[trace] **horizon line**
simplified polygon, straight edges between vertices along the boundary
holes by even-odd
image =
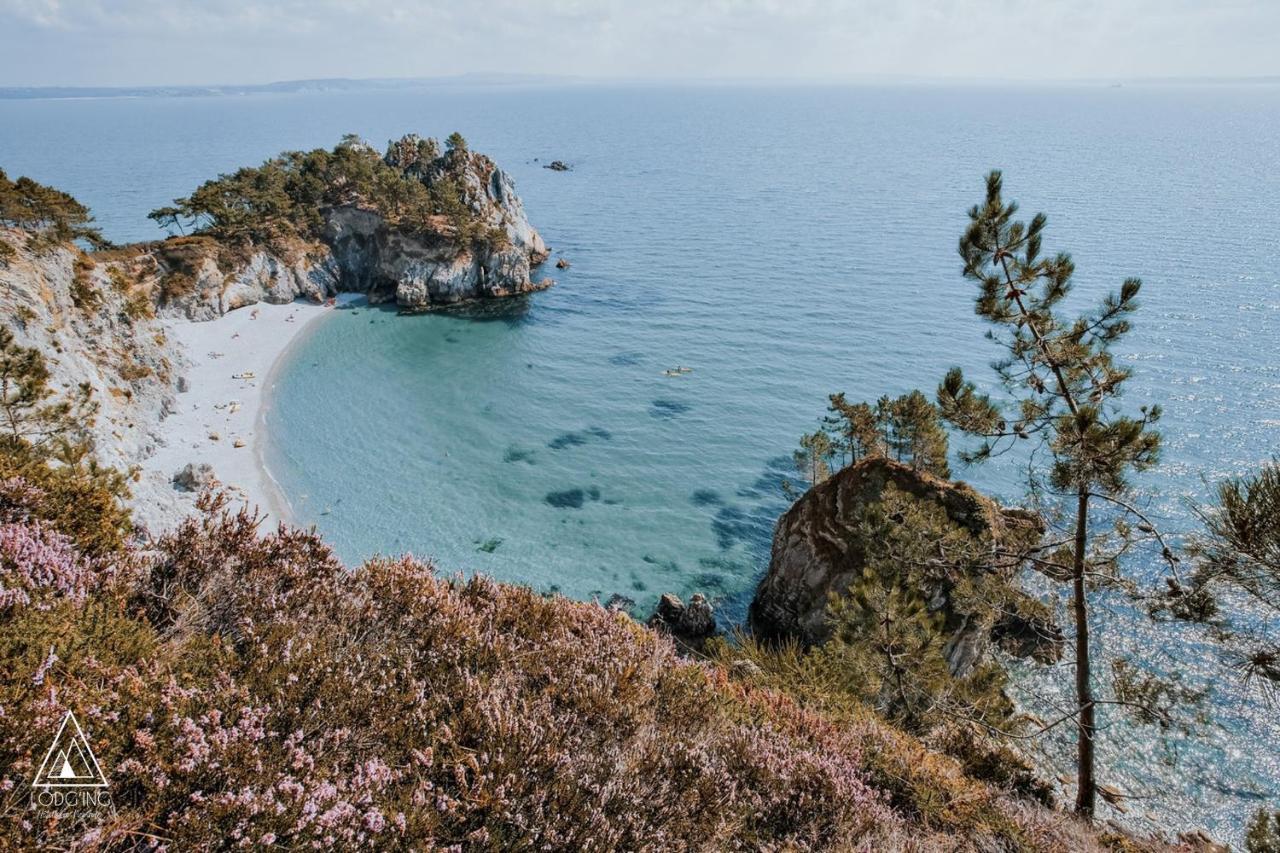
[[[0,85],[0,99],[119,96],[128,94],[182,96],[297,92],[306,90],[331,91],[335,88],[401,88],[418,85],[749,85],[864,85],[868,84],[997,85],[1220,85],[1241,84],[1262,85],[1280,83],[1280,74],[1245,76],[1196,76],[1192,75],[1063,77],[1041,78],[1015,77],[935,76],[877,73],[836,76],[785,77],[767,76],[593,76],[508,72],[473,71],[450,75],[400,77],[308,77],[252,83],[157,83],[109,85],[75,84]]]

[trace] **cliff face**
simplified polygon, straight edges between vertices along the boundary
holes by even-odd
[[[807,644],[821,643],[830,636],[826,617],[828,597],[845,593],[860,576],[876,543],[866,541],[857,523],[858,509],[882,499],[890,487],[914,499],[941,507],[950,523],[976,541],[989,542],[994,553],[989,570],[1011,583],[1007,594],[1016,602],[1020,595],[1012,583],[1017,561],[995,559],[994,550],[1018,552],[1037,542],[1042,531],[1040,520],[1024,510],[1002,508],[965,484],[945,481],[884,458],[868,458],[848,467],[808,491],[781,517],[775,531],[769,569],[750,606],[749,619],[753,635],[766,640],[793,638]],[[954,604],[951,594],[952,584],[942,575],[914,577],[931,611],[943,613],[950,638],[944,653],[953,674],[961,676],[971,671],[993,640],[1014,653],[1054,660],[1061,652],[1061,636],[1056,627],[1033,616],[1035,609],[1029,597],[1021,602],[1025,608],[1008,608],[1001,612],[976,612]]]
[[[12,248],[12,253],[0,267],[0,315],[20,345],[37,349],[44,357],[56,389],[61,393],[87,383],[99,410],[91,430],[100,462],[126,471],[138,460],[151,455],[160,442],[159,423],[175,406],[175,389],[187,362],[184,353],[170,341],[153,311],[154,276],[135,276],[136,261],[128,256],[108,261],[105,256],[86,255],[66,245],[35,251],[28,247],[29,232],[0,227],[0,241]],[[168,500],[167,486],[144,481],[129,484],[137,502],[162,502]]]
[[[160,288],[159,312],[205,320],[256,302],[286,303],[301,297],[318,301],[341,292],[364,293],[375,303],[393,302],[410,313],[474,300],[514,296],[550,287],[551,279],[534,280],[534,269],[548,257],[548,248],[529,221],[511,178],[488,157],[461,148],[429,161],[403,161],[401,151],[416,151],[421,140],[410,135],[392,144],[383,160],[401,174],[429,188],[447,180],[457,196],[459,214],[400,218],[359,199],[320,208],[320,225],[305,236],[238,245],[233,249],[214,237],[202,235],[172,239],[139,249],[154,260],[156,277],[177,284]]]

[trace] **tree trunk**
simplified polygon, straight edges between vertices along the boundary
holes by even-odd
[[[1088,510],[1088,491],[1082,487],[1078,492],[1078,498],[1073,563],[1073,603],[1075,627],[1075,676],[1078,712],[1078,763],[1077,794],[1075,812],[1089,820],[1094,816],[1097,787],[1094,772],[1095,736],[1095,711],[1091,685],[1091,667],[1088,616],[1085,581]]]

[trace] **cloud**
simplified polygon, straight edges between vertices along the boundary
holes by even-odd
[[[1278,74],[1274,46],[1280,39],[1280,4],[1261,0],[1042,0],[1032,3],[1009,0],[613,0],[449,0],[282,0],[275,2],[223,0],[0,0],[0,85],[249,82],[316,76],[428,76],[474,71],[644,77],[845,77],[864,74],[1024,78]]]

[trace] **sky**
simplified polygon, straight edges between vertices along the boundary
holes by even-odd
[[[691,0],[179,0],[0,0],[0,86],[84,85],[99,86],[242,84],[326,77],[437,77],[468,73],[545,74],[592,78],[744,78],[837,80],[889,76],[970,79],[1129,79],[1153,77],[1240,77],[1280,75],[1280,0]]]

